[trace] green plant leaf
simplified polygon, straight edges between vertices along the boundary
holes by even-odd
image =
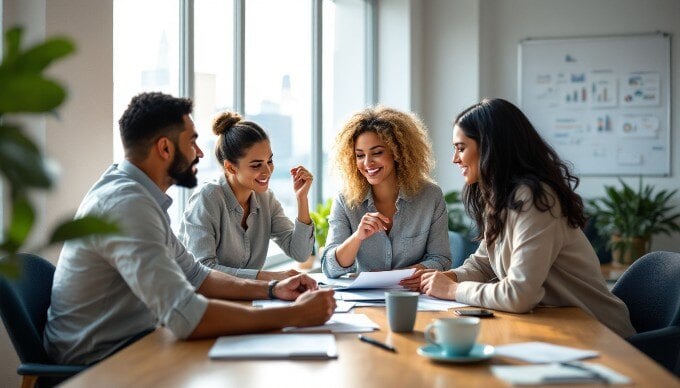
[[[59,84],[54,81],[45,78],[38,74],[9,74],[0,73],[0,103],[0,114],[8,113],[29,112],[37,113],[50,111],[60,105],[66,99],[66,92]]]
[[[31,48],[18,56],[14,65],[19,72],[26,73],[33,73],[37,74],[41,72],[54,61],[64,57],[74,52],[75,47],[71,40],[64,38],[52,38]]]
[[[451,191],[447,192],[444,196],[444,199],[447,204],[452,204],[461,203],[461,199],[460,192],[453,190],[455,191]]]
[[[12,214],[6,234],[6,240],[3,245],[3,250],[10,253],[16,253],[16,252],[26,239],[33,225],[35,218],[34,209],[26,197],[21,196],[13,200],[12,207]]]
[[[21,264],[19,259],[15,254],[11,254],[0,257],[0,275],[11,279],[15,279],[19,277],[21,272]]]
[[[21,37],[23,33],[23,29],[19,27],[15,27],[6,31],[5,36],[5,51],[3,56],[3,60],[2,64],[9,63],[15,61],[19,54]]]
[[[52,179],[44,163],[43,157],[36,145],[17,128],[9,126],[0,126],[0,171],[6,177],[14,191],[20,191],[27,187],[40,188],[49,188],[52,183]]]
[[[116,223],[100,218],[92,216],[86,216],[81,218],[66,222],[58,226],[53,232],[49,240],[50,244],[67,240],[94,235],[98,235],[115,234],[120,233],[120,229]]]

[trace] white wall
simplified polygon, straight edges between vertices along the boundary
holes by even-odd
[[[423,3],[422,22],[422,67],[420,71],[422,81],[420,94],[423,99],[416,105],[421,107],[421,115],[429,129],[436,159],[435,178],[445,191],[462,188],[463,181],[455,167],[451,164],[452,150],[451,132],[454,115],[479,99],[479,84],[480,80],[479,59],[480,42],[479,33],[479,16],[480,8],[477,0],[430,0]]]
[[[35,228],[32,240],[44,241],[48,229],[58,221],[72,217],[86,191],[112,161],[113,90],[112,61],[112,0],[4,0],[4,27],[20,24],[24,26],[28,43],[59,34],[67,35],[75,41],[77,48],[76,54],[55,64],[48,72],[67,86],[69,97],[59,110],[58,117],[40,118],[23,118],[22,123],[45,149],[48,156],[56,161],[61,169],[61,175],[55,187],[48,195],[38,196],[36,200],[40,213],[40,224]],[[0,386],[19,386],[20,380],[16,372],[19,361],[3,326],[0,330]],[[51,261],[56,263],[59,251],[57,247],[41,254]]]
[[[672,155],[671,177],[661,178],[646,177],[644,181],[661,189],[674,189],[680,187],[680,0],[467,0],[449,1],[426,1],[423,40],[425,59],[423,73],[431,76],[426,77],[424,84],[427,89],[423,94],[424,118],[434,132],[436,153],[438,158],[436,177],[445,190],[461,189],[463,182],[458,170],[445,161],[451,154],[450,140],[451,122],[458,112],[482,97],[501,97],[517,103],[517,46],[523,38],[565,37],[641,33],[661,30],[672,34],[672,68],[671,143]],[[583,177],[578,191],[584,198],[603,195],[603,184],[618,185],[616,177]],[[656,236],[651,249],[680,251],[679,236]],[[469,80],[464,74],[473,75],[477,71],[479,77]],[[635,184],[638,178],[626,178],[627,183]],[[464,47],[460,39],[466,40],[469,47]],[[680,205],[680,196],[676,195],[676,205]],[[460,26],[461,22],[470,25],[466,29]]]

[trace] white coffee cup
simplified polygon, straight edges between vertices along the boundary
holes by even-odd
[[[444,353],[449,356],[463,356],[468,355],[475,343],[480,329],[480,319],[476,317],[465,317],[461,318],[443,318],[437,319],[426,327],[425,332],[425,337],[426,341],[440,347]]]

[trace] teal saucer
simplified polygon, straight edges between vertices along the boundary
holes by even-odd
[[[477,362],[491,358],[495,352],[494,346],[476,343],[473,347],[469,354],[462,356],[454,356],[445,354],[439,346],[432,344],[427,344],[422,346],[417,349],[417,353],[422,356],[427,357],[433,360],[437,361],[455,363],[464,363]]]

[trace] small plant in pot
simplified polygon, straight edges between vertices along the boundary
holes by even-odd
[[[314,224],[314,232],[316,244],[315,249],[316,255],[319,256],[326,243],[329,227],[328,218],[330,214],[332,206],[332,199],[328,199],[326,202],[317,204],[315,210],[310,212],[310,216]],[[313,262],[314,256],[306,263],[306,268],[313,266]]]
[[[605,196],[588,200],[589,212],[596,217],[595,224],[600,234],[608,238],[614,264],[628,265],[649,251],[651,246],[651,240],[654,235],[663,234],[670,235],[675,232],[680,232],[680,212],[673,212],[672,199],[678,190],[655,190],[654,186],[644,185],[640,177],[637,191],[620,179],[621,188],[610,186],[605,186]]]

